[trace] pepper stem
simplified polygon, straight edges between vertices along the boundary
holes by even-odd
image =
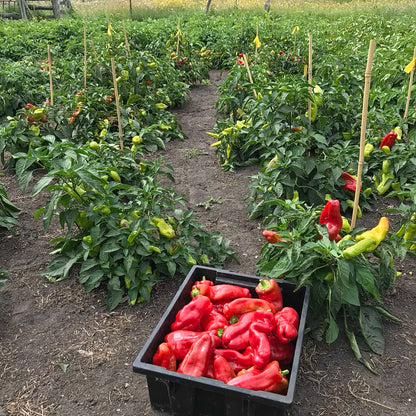
[[[271,283],[270,280],[268,280],[260,279],[259,283],[259,287],[261,290],[265,290],[270,287]]]

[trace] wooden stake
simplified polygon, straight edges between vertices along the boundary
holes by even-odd
[[[351,230],[355,227],[361,187],[362,169],[363,168],[364,152],[366,133],[366,126],[367,120],[368,106],[370,87],[372,65],[375,46],[375,41],[373,38],[370,42],[368,54],[367,65],[365,75],[365,81],[363,101],[360,143],[359,157],[357,175],[357,183],[356,187],[355,194],[351,224]]]
[[[309,93],[312,94],[312,86],[311,88],[312,82],[312,35],[309,35],[309,47],[308,66],[308,83],[310,84],[309,89]],[[312,104],[310,98],[308,101],[308,118],[310,124],[311,122],[311,110]]]
[[[129,57],[131,56],[129,44],[127,37],[126,31],[125,28],[124,19],[122,22],[122,26],[124,35],[125,43],[127,51],[127,56]]]
[[[50,93],[50,105],[52,106],[54,105],[53,96],[54,98],[53,89],[52,70],[52,63],[50,50],[50,46],[48,43],[47,47],[48,55],[48,61],[49,75]]]
[[[178,57],[179,53],[179,49],[180,37],[181,32],[180,34],[180,18],[178,18],[177,31],[177,43],[176,54]]]
[[[406,121],[408,113],[409,106],[411,94],[412,86],[413,82],[413,78],[415,70],[415,66],[414,66],[410,73],[409,82],[408,92],[405,110],[404,116],[403,120]],[[415,45],[413,59],[416,59],[416,47]]]
[[[84,90],[86,90],[87,84],[87,49],[86,32],[86,28],[84,25]]]
[[[250,69],[248,63],[248,61],[247,54],[243,54],[243,61],[249,77],[250,83],[253,84],[253,81]],[[256,99],[257,97],[257,93],[255,89],[253,89],[253,92]]]
[[[116,104],[117,116],[119,132],[120,149],[123,150],[123,142],[122,131],[121,120],[119,104],[119,98],[117,84],[115,69],[115,67],[114,58],[111,58],[112,75],[113,79],[114,88],[115,100]]]
[[[91,47],[94,57],[94,58],[96,62],[98,58],[97,57],[97,56],[94,43],[91,39],[90,45],[91,43]]]

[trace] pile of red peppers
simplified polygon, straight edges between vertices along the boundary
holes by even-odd
[[[287,374],[294,355],[294,343],[298,334],[298,312],[290,307],[283,307],[282,293],[275,279],[261,279],[255,289],[256,296],[252,296],[249,289],[237,285],[227,284],[216,284],[208,279],[195,282],[190,293],[192,300],[179,310],[169,332],[159,346],[153,357],[153,364],[161,366],[169,370],[197,377],[208,377],[236,387],[286,394],[288,386]]]

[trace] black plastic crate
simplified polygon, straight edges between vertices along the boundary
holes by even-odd
[[[249,288],[254,296],[254,289],[257,285],[261,277],[234,273],[229,271],[195,265],[190,271],[156,327],[133,363],[133,371],[146,375],[149,393],[150,401],[153,408],[171,415],[180,416],[273,416],[285,414],[293,403],[297,376],[309,301],[309,287],[305,286],[294,292],[296,284],[282,280],[278,280],[282,293],[284,305],[293,307],[299,313],[299,326],[293,361],[290,367],[288,391],[286,395],[261,391],[254,391],[237,387],[229,386],[219,381],[204,377],[194,377],[175,372],[169,371],[162,367],[152,364],[152,359],[159,345],[170,331],[170,326],[175,319],[177,313],[184,305],[190,301],[190,292],[194,282],[204,278],[218,284],[234,284]]]

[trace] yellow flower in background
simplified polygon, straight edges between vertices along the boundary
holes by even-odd
[[[255,42],[256,48],[259,48],[261,45],[261,43],[257,35],[253,41],[254,44]]]
[[[299,32],[299,26],[295,26],[292,31],[292,34],[295,34],[298,30]]]
[[[413,70],[414,70],[416,62],[416,58],[413,58],[411,62],[404,68],[404,72],[409,73]]]

